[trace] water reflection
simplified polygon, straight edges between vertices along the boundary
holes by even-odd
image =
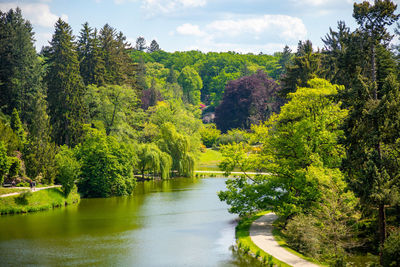
[[[225,204],[219,201],[216,192],[225,188],[225,179],[178,179],[166,181],[151,181],[138,184],[134,196],[103,199],[83,199],[79,206],[75,206],[43,212],[22,215],[4,216],[0,217],[0,266],[40,265],[101,266],[256,266],[254,261],[229,249],[234,243],[235,215],[229,214]]]

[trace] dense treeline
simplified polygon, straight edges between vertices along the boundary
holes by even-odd
[[[372,3],[366,1],[354,6],[353,16],[359,27],[352,32],[342,20],[323,38],[324,46],[322,50],[314,50],[310,41],[300,41],[297,51],[289,61],[281,78],[282,89],[278,94],[287,101],[279,114],[271,117],[264,124],[253,125],[247,141],[225,145],[222,150],[225,158],[220,167],[228,173],[237,167],[244,171],[257,170],[272,174],[268,176],[245,177],[227,182],[228,190],[219,193],[220,198],[231,206],[231,212],[245,214],[262,209],[273,209],[281,218],[283,231],[292,247],[308,255],[336,266],[345,266],[349,255],[364,251],[380,256],[380,264],[384,266],[399,266],[400,197],[399,163],[400,119],[399,48],[390,44],[393,36],[386,30],[400,18],[396,13],[397,6],[389,0],[377,0]]]
[[[87,197],[104,197],[130,194],[135,187],[136,177],[151,177],[192,176],[200,144],[201,112],[198,106],[193,106],[200,96],[190,91],[194,85],[199,90],[202,86],[201,78],[188,67],[176,78],[173,69],[164,92],[169,91],[169,97],[159,96],[158,85],[153,82],[149,88],[141,86],[148,80],[153,78],[149,75],[141,76],[142,70],[140,64],[135,64],[131,58],[133,48],[126,41],[126,37],[107,24],[99,30],[91,28],[88,23],[83,24],[79,36],[75,37],[69,24],[60,19],[56,23],[52,41],[37,54],[34,47],[34,37],[31,24],[22,17],[21,9],[0,12],[0,54],[1,62],[0,71],[1,107],[0,120],[0,184],[15,182],[23,185],[30,180],[46,184],[61,183],[66,196],[77,185],[80,193]],[[148,52],[155,52],[160,49],[154,40]],[[142,50],[137,43],[136,51]]]

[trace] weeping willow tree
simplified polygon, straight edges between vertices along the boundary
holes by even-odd
[[[141,173],[143,179],[146,172],[152,173],[153,179],[158,173],[162,179],[167,179],[170,177],[170,173],[172,164],[172,160],[170,156],[166,153],[160,150],[155,143],[150,143],[148,144],[139,144],[137,154],[139,159],[138,163],[138,167]]]
[[[168,122],[162,125],[160,131],[160,139],[158,142],[160,149],[169,155],[172,159],[172,171],[178,176],[189,177],[193,176],[195,164],[195,155],[191,151],[191,144],[189,136],[182,134],[178,133],[174,125]]]

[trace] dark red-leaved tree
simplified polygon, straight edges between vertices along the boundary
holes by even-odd
[[[264,121],[273,113],[278,111],[283,102],[278,96],[277,92],[280,90],[280,86],[272,79],[267,76],[263,71],[259,70],[258,72],[250,76],[245,76],[236,80],[231,81],[227,84],[222,101],[215,111],[217,127],[223,132],[233,128],[249,129],[252,124],[257,124],[262,121]]]

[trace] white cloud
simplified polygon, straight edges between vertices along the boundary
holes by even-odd
[[[201,30],[200,29],[198,25],[194,25],[189,23],[185,23],[185,24],[178,26],[176,30],[178,34],[185,35],[199,36],[199,37],[207,35],[207,33]]]
[[[29,4],[13,2],[9,2],[7,3],[0,3],[0,9],[6,11],[12,8],[20,7],[22,11],[23,16],[28,20],[34,25],[46,27],[53,27],[59,16],[51,12],[49,6],[43,3],[35,3]],[[68,17],[65,13],[60,16],[63,20],[67,21]]]
[[[145,9],[150,15],[154,15],[158,13],[165,13],[163,14],[171,13],[187,8],[191,8],[202,7],[207,4],[207,0],[114,0],[114,3],[118,4],[122,4],[126,2],[141,2],[141,8]]]
[[[221,20],[215,21],[207,25],[207,29],[216,34],[220,34],[232,36],[239,36],[245,33],[251,34],[258,37],[267,33],[273,33],[286,40],[293,39],[301,39],[305,38],[307,31],[305,26],[301,19],[285,15],[265,15],[263,16],[250,18],[233,20],[235,19]]]
[[[259,51],[270,53],[282,50],[286,43],[297,43],[298,40],[306,39],[307,35],[307,30],[302,20],[298,18],[284,15],[266,15],[246,17],[237,15],[235,16],[229,16],[225,19],[213,21],[203,27],[196,25],[186,23],[177,27],[175,33],[181,35],[198,37],[194,41],[195,45],[188,46],[187,49],[199,49],[203,51],[236,51],[244,53]]]

